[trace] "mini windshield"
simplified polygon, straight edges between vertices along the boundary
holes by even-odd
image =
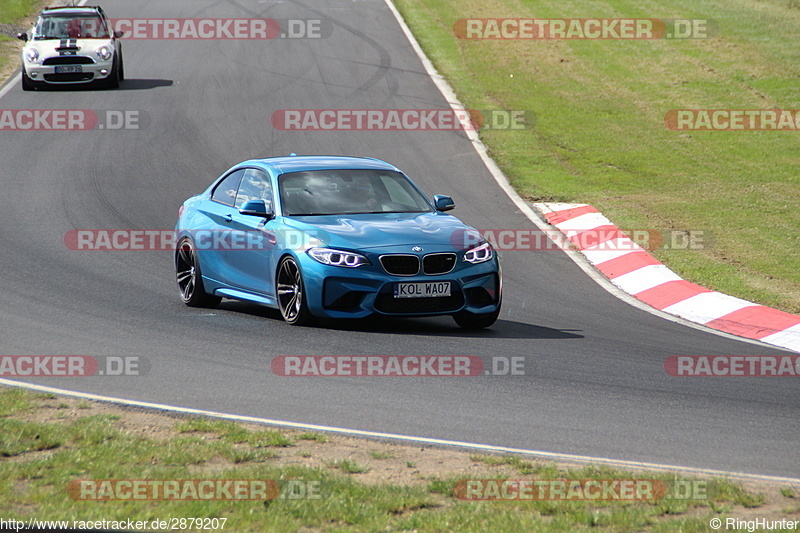
[[[109,39],[110,35],[107,27],[102,18],[95,14],[64,14],[40,16],[34,31],[34,39],[89,39],[94,38]]]
[[[417,213],[434,211],[425,196],[402,174],[394,171],[358,169],[360,170],[332,170],[296,172],[281,175],[279,179],[279,188],[281,196],[283,214],[287,216],[355,214],[364,213]]]

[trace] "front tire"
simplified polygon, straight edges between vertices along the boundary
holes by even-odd
[[[32,91],[36,89],[36,85],[27,75],[23,66],[21,76],[21,85],[23,91]]]
[[[185,237],[179,241],[176,250],[175,260],[176,270],[176,278],[182,301],[189,307],[215,307],[221,302],[221,298],[205,292],[195,247],[189,238]]]
[[[496,311],[484,314],[477,314],[466,311],[462,311],[452,316],[456,322],[462,329],[473,330],[484,329],[493,325],[499,317],[501,309],[501,305],[499,303]]]
[[[112,89],[116,89],[120,87],[120,57],[116,56],[112,65],[112,70],[108,77],[106,78],[105,83],[106,88]]]
[[[280,311],[282,316],[286,322],[292,325],[308,325],[312,323],[314,318],[308,310],[302,273],[295,259],[288,255],[280,262],[276,278],[277,297]]]

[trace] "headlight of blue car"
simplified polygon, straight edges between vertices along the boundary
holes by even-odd
[[[463,260],[472,264],[479,264],[491,260],[493,257],[493,248],[489,242],[486,242],[469,250],[465,254]]]
[[[357,253],[338,250],[325,248],[312,248],[307,251],[312,258],[321,263],[327,265],[354,268],[361,266],[370,264],[369,260],[362,255]]]

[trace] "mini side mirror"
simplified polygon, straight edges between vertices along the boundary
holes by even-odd
[[[438,195],[434,195],[434,205],[437,210],[442,212],[451,210],[455,208],[455,203],[450,196],[442,195],[436,194]]]
[[[120,38],[124,37],[125,33],[122,31],[114,31],[114,37],[119,39]]]
[[[239,211],[243,215],[262,217],[271,219],[274,218],[274,213],[268,209],[264,200],[250,200],[243,205]]]
[[[26,32],[21,32],[16,35],[16,36],[18,39],[26,42],[28,41],[28,36]]]

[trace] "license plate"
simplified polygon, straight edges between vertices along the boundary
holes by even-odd
[[[70,65],[68,66],[55,66],[55,73],[59,74],[64,73],[82,73],[82,65]]]
[[[394,298],[416,298],[439,297],[447,297],[451,296],[451,282],[447,281],[445,282],[419,282],[397,283],[394,288]]]

